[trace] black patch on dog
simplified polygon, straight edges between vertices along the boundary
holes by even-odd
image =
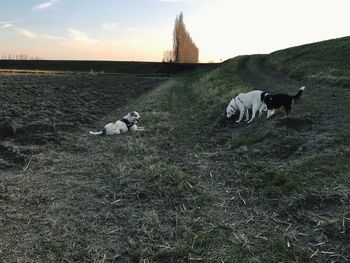
[[[300,89],[297,94],[293,96],[286,94],[281,93],[277,94],[266,94],[263,98],[263,94],[261,95],[264,102],[269,110],[277,109],[283,107],[285,110],[287,116],[291,109],[293,104],[301,95],[303,91],[304,90]]]
[[[263,102],[265,98],[265,96],[269,93],[265,92],[262,92],[261,95],[261,101]]]
[[[121,121],[125,123],[128,129],[129,131],[130,129],[135,123],[133,122],[131,122],[127,119],[123,118]]]

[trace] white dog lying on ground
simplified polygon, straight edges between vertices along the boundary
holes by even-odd
[[[243,118],[244,114],[246,114],[246,120],[249,123],[254,119],[257,111],[259,111],[259,118],[261,115],[263,110],[266,111],[267,109],[266,105],[263,101],[262,99],[262,95],[264,92],[259,90],[255,90],[247,93],[242,93],[238,94],[235,98],[232,99],[227,108],[226,114],[228,119],[229,118],[237,112],[235,111],[239,110],[240,114],[239,119],[235,122],[239,123]],[[249,121],[249,109],[252,109],[252,117]]]
[[[97,132],[90,131],[90,134],[95,135],[110,135],[126,133],[128,131],[134,131],[138,130],[137,123],[141,118],[140,114],[138,112],[134,111],[130,113],[129,113],[120,120],[115,121],[117,122],[109,123],[104,126],[104,127],[101,131]]]

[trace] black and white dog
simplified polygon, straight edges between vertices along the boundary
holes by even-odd
[[[106,124],[102,130],[97,132],[90,131],[90,134],[95,135],[108,135],[121,134],[126,132],[129,131],[143,130],[143,128],[139,129],[137,125],[138,121],[140,121],[141,117],[139,113],[135,111],[129,113],[120,120],[118,120],[115,122],[110,123]]]
[[[277,109],[281,107],[284,107],[286,115],[287,117],[289,112],[290,112],[295,101],[297,101],[302,94],[305,89],[305,85],[299,89],[299,90],[297,94],[293,96],[286,94],[281,93],[277,94],[262,93],[261,95],[261,99],[267,106],[268,111],[267,116],[267,118],[271,117],[275,112],[275,109]]]

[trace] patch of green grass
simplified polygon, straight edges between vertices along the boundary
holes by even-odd
[[[297,252],[291,247],[292,242],[288,240],[289,239],[285,236],[277,236],[272,239],[272,243],[270,248],[266,251],[265,252],[264,258],[268,260],[268,262],[274,263],[283,262],[310,262],[310,256],[305,253],[301,252]]]
[[[313,157],[309,158],[297,165],[288,170],[288,175],[291,177],[299,177],[304,178],[304,180],[310,182],[310,188],[317,190],[334,183],[345,183],[349,181],[348,175],[349,177],[350,166],[348,161],[350,158],[350,154],[347,150],[347,152],[336,152],[333,154],[329,154],[317,155]]]
[[[249,90],[249,87],[243,83],[237,73],[237,65],[240,59],[235,60],[230,60],[222,64],[219,68],[201,75],[194,75],[190,78],[184,79],[183,87],[178,95],[182,99],[178,100],[184,103],[181,108],[183,108],[186,104],[187,113],[195,120],[194,127],[201,127],[211,125],[216,118],[224,111],[225,111],[228,104],[234,96],[241,92],[245,92]]]
[[[348,152],[331,155],[324,155],[312,157],[299,164],[292,166],[288,169],[282,170],[278,169],[274,169],[270,166],[265,167],[261,164],[257,164],[251,163],[246,166],[249,170],[241,183],[246,186],[253,187],[268,198],[277,198],[283,196],[290,196],[297,193],[317,191],[335,183],[341,183],[345,184],[349,182],[349,178],[348,177],[350,169],[349,165],[347,161],[350,157]]]
[[[267,164],[250,162],[246,164],[240,171],[245,171],[243,173],[235,171],[232,176],[241,178],[241,184],[247,187],[251,187],[260,192],[264,196],[268,198],[277,198],[283,196],[291,196],[298,193],[318,191],[330,185],[343,184],[349,183],[349,179],[348,177],[350,169],[348,161],[350,156],[348,151],[343,153],[337,153],[333,155],[318,155],[307,159],[299,164],[293,165],[285,169],[279,169]]]
[[[68,248],[63,244],[59,244],[55,241],[50,238],[44,239],[44,237],[41,237],[41,249],[46,252],[46,256],[50,258],[52,259],[50,260],[61,261],[66,256],[68,252]]]
[[[148,168],[144,170],[145,174],[144,173],[145,179],[150,190],[160,197],[172,196],[176,197],[181,197],[185,193],[192,190],[196,184],[195,179],[180,169],[176,166],[160,161],[152,164]]]
[[[205,254],[208,251],[212,249],[217,247],[220,243],[221,244],[225,243],[224,237],[222,233],[217,229],[210,229],[205,231],[205,230],[200,232],[196,234],[193,244],[194,249],[197,251],[201,251],[200,255],[201,253]]]
[[[334,143],[348,145],[350,144],[350,132],[348,131],[341,131],[343,132],[339,132],[335,134],[335,136]]]
[[[225,252],[224,261],[224,262],[233,263],[241,263],[250,262],[249,258],[250,256],[247,251],[238,246],[233,246]]]
[[[243,132],[243,131],[237,135],[233,135],[233,137],[230,143],[230,147],[233,148],[238,148],[241,146],[246,145],[248,146],[253,145],[257,143],[262,142],[265,140],[270,139],[274,136],[273,133],[269,132],[265,132],[256,134],[251,132],[252,131],[247,132]]]
[[[276,198],[284,196],[289,196],[303,191],[309,187],[309,184],[307,180],[303,180],[302,177],[295,176],[293,177],[287,172],[282,170],[274,169],[270,166],[264,166],[261,164],[250,163],[245,166],[246,170],[241,180],[241,184],[246,187],[253,188],[266,198]]]
[[[291,177],[286,173],[282,171],[267,171],[258,175],[260,182],[256,186],[257,189],[262,191],[263,195],[269,198],[273,198],[280,197],[285,195],[288,196],[294,193],[298,192],[302,192],[308,185],[306,181],[302,181],[300,177]]]

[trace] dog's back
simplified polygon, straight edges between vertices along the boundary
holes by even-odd
[[[260,90],[255,90],[245,93],[240,93],[237,97],[241,98],[242,102],[243,103],[245,107],[250,109],[254,104],[258,104],[262,103],[261,98],[261,94],[264,92]]]
[[[296,95],[294,95],[294,96],[282,93],[279,93],[271,95],[267,93],[265,95],[264,92],[261,96],[263,97],[264,95],[263,101],[267,104],[268,108],[278,108],[287,105],[291,105],[300,98],[300,97],[305,89],[305,86],[301,87]]]
[[[294,96],[282,93],[274,94],[270,94],[266,93],[261,95],[263,100],[267,106],[268,110],[277,109],[283,106],[285,109],[287,115],[291,109],[291,108],[295,101],[299,99],[305,89],[305,85],[299,89],[298,93]]]

